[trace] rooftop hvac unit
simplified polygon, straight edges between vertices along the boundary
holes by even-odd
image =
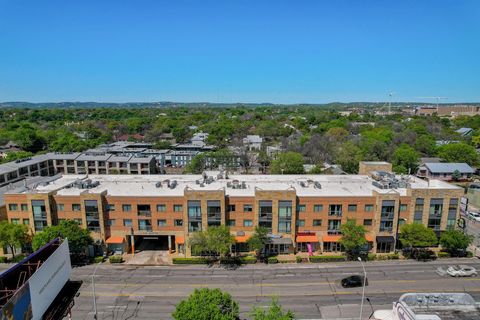
[[[159,188],[162,187],[162,183],[159,181],[160,182],[156,182],[155,186],[157,187],[155,188]]]
[[[169,187],[170,189],[174,189],[177,185],[177,180],[173,180],[170,184]]]
[[[246,183],[244,180],[241,184],[242,189],[246,189]]]
[[[170,187],[170,181],[171,180],[167,179],[163,181],[167,186],[168,187]]]
[[[301,187],[306,188],[304,187],[308,187],[307,186],[306,182],[302,181],[299,182],[299,183]]]
[[[321,183],[319,181],[315,181],[314,183],[314,187],[317,189],[321,189]]]
[[[195,184],[198,185],[202,182],[200,181],[202,180],[198,179],[196,181],[195,179]]]

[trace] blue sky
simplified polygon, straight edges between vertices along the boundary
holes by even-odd
[[[421,97],[444,96],[447,102],[466,101],[480,101],[480,0],[353,1],[257,1],[183,1],[179,0],[163,1],[89,1],[44,1],[0,0],[0,101],[30,101],[34,102],[81,101],[119,102],[136,101],[177,101],[311,103],[338,101],[385,101],[390,90],[396,92],[395,101],[433,101]]]

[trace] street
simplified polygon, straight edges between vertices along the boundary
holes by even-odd
[[[272,296],[277,296],[283,307],[293,310],[299,319],[358,318],[361,295],[361,288],[345,289],[338,284],[344,276],[363,273],[360,262],[350,262],[335,264],[311,264],[249,265],[233,271],[218,267],[196,266],[148,267],[138,267],[122,265],[100,265],[96,271],[95,284],[98,319],[171,319],[171,314],[177,303],[188,296],[194,289],[203,287],[218,288],[229,292],[240,305],[242,317],[246,318],[254,305],[264,306],[268,305]],[[370,284],[366,288],[366,297],[369,297],[374,309],[390,309],[392,302],[398,299],[401,294],[408,292],[467,292],[480,302],[480,278],[457,278],[441,277],[435,273],[437,267],[461,263],[470,265],[480,270],[480,259],[449,259],[432,262],[400,261],[370,262],[364,263]],[[72,319],[93,319],[93,311],[91,278],[95,265],[73,269],[72,280],[84,280],[73,310]],[[365,320],[371,314],[372,308],[365,301],[364,314]]]

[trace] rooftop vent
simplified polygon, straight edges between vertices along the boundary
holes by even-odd
[[[155,188],[161,188],[162,187],[162,183],[159,181],[160,182],[156,182],[155,186],[157,187]]]
[[[319,181],[315,181],[314,183],[314,187],[317,189],[321,189],[321,183]]]
[[[172,180],[169,186],[170,189],[174,189],[177,185],[177,180],[173,180],[173,182]]]

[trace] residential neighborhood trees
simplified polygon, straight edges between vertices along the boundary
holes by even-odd
[[[304,173],[304,167],[303,169],[304,160],[302,155],[298,153],[294,152],[287,152],[279,155],[278,158],[272,161],[270,170],[272,174],[297,174]]]

